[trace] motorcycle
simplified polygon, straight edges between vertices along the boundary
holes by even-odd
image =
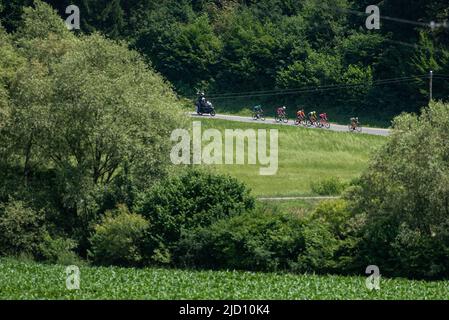
[[[209,114],[212,116],[215,116],[216,114],[215,110],[212,103],[210,101],[207,101],[203,102],[198,102],[196,105],[197,113],[198,115]]]

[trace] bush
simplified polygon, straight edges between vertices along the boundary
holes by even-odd
[[[185,233],[176,251],[180,258],[179,263],[194,267],[249,270],[260,271],[270,271],[285,270],[303,272],[307,271],[326,272],[332,265],[332,258],[334,247],[334,242],[329,231],[315,223],[306,224],[305,221],[293,215],[275,214],[269,211],[257,211],[221,220],[208,227],[199,229],[194,232]]]
[[[119,206],[117,210],[113,211],[108,211],[103,218],[101,222],[94,227],[94,233],[90,240],[92,247],[89,255],[95,264],[106,265],[133,266],[142,264],[141,242],[145,233],[149,226],[149,222],[139,215],[130,213],[126,206]]]
[[[316,222],[320,225],[325,226],[337,241],[337,246],[334,257],[335,265],[335,271],[339,273],[350,273],[356,271],[360,271],[363,266],[357,265],[356,261],[354,257],[356,256],[360,239],[359,232],[363,223],[359,216],[354,216],[349,207],[349,203],[343,199],[336,200],[329,200],[320,202],[311,215],[309,219]]]
[[[347,185],[347,184],[343,182],[339,179],[334,177],[331,178],[317,181],[311,183],[311,188],[312,192],[318,195],[323,196],[335,196],[339,195],[343,192]]]
[[[10,200],[7,204],[0,204],[0,255],[15,256],[22,254],[27,254],[34,255],[38,252],[39,246],[43,239],[45,232],[43,212],[37,212],[32,209],[27,207],[23,202]]]
[[[79,265],[84,264],[74,251],[77,246],[76,241],[60,237],[51,237],[48,233],[44,235],[43,240],[39,247],[39,253],[42,258],[45,262],[50,263],[64,265]]]
[[[164,251],[170,250],[173,245],[180,239],[181,232],[202,227],[208,226],[217,220],[241,214],[254,208],[255,204],[254,198],[250,196],[249,191],[244,185],[234,178],[224,175],[217,175],[206,172],[194,170],[189,170],[179,176],[175,176],[162,182],[154,187],[139,200],[135,211],[151,221],[151,232],[152,237],[165,245]]]
[[[378,152],[357,186],[349,194],[354,213],[359,215],[366,221],[361,232],[363,236],[359,258],[362,264],[377,264],[385,275],[431,278],[449,277],[449,247],[447,227],[449,223],[449,167],[448,163],[449,147],[447,143],[449,128],[449,106],[441,103],[433,103],[427,108],[423,109],[420,116],[407,114],[397,117],[394,122],[394,129],[390,138],[383,148]]]

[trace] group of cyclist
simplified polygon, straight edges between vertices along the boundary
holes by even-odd
[[[296,124],[306,123],[308,121],[313,125],[319,125],[328,124],[328,117],[327,113],[322,113],[318,114],[316,111],[312,111],[306,114],[303,108],[300,108],[296,113]],[[276,119],[287,119],[287,110],[286,106],[276,108]],[[350,122],[349,129],[354,131],[360,127],[359,118],[357,117],[351,117]],[[262,106],[258,105],[253,108],[254,118],[263,118],[263,111]]]
[[[301,108],[301,109],[297,111],[296,116],[298,121],[304,121],[309,120],[312,124],[314,123],[328,121],[328,117],[326,113],[322,113],[318,115],[317,111],[312,111],[307,114],[307,117],[303,108]],[[278,119],[286,118],[287,116],[286,114],[287,110],[286,106],[281,106],[283,107],[278,107],[276,110],[276,115]],[[253,109],[254,114],[259,117],[263,112],[262,108],[260,105],[256,105]]]
[[[328,122],[328,117],[326,113],[322,113],[318,115],[316,111],[312,111],[308,113],[307,118],[304,109],[299,109],[296,114],[297,122],[300,123],[304,121],[309,120],[312,124],[320,122],[320,123],[327,122]]]
[[[315,111],[311,111],[306,115],[304,108],[300,108],[296,113],[296,123],[299,124],[308,122],[313,125],[320,126],[324,125],[328,127],[329,123],[328,117],[326,113],[321,113],[319,114]],[[215,114],[214,108],[211,103],[207,101],[204,92],[200,92],[198,98],[196,105],[197,111],[199,113],[203,111],[202,109],[208,106],[210,110],[204,110],[208,113]],[[285,105],[280,107],[276,108],[276,119],[282,121],[287,122],[287,108]],[[257,105],[253,107],[254,117],[256,119],[265,119],[263,114],[264,112],[261,105]],[[350,120],[349,128],[351,131],[355,131],[360,128],[360,125],[358,117],[352,117]]]

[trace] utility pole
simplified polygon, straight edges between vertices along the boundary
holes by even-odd
[[[431,69],[430,74],[430,91],[429,89],[430,95],[430,102],[432,102],[433,98],[433,72]]]

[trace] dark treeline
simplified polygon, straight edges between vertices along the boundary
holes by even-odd
[[[260,103],[272,108],[277,104],[286,104],[293,108],[299,103],[307,108],[325,109],[335,116],[355,114],[362,114],[370,118],[388,119],[403,111],[417,111],[429,100],[429,70],[435,71],[434,98],[446,100],[449,92],[449,80],[439,75],[449,75],[449,28],[429,28],[418,23],[442,22],[448,19],[449,3],[445,0],[425,0],[417,1],[395,0],[336,0],[249,0],[245,1],[229,0],[164,0],[160,1],[148,0],[47,0],[64,17],[67,5],[77,4],[81,11],[81,32],[90,33],[97,30],[114,39],[123,39],[146,56],[153,66],[173,84],[179,94],[191,98],[197,89],[205,90],[219,108],[233,111]],[[1,22],[10,32],[16,28],[23,6],[32,4],[32,0],[0,1],[2,12]],[[378,4],[382,18],[380,30],[367,30],[365,8],[372,4]],[[272,93],[246,94],[230,97],[218,96],[222,94],[286,89],[309,88],[303,91],[288,94]],[[389,17],[413,21],[417,24],[392,21]],[[325,90],[310,90],[320,86],[338,86]],[[379,80],[402,78],[385,84]]]

